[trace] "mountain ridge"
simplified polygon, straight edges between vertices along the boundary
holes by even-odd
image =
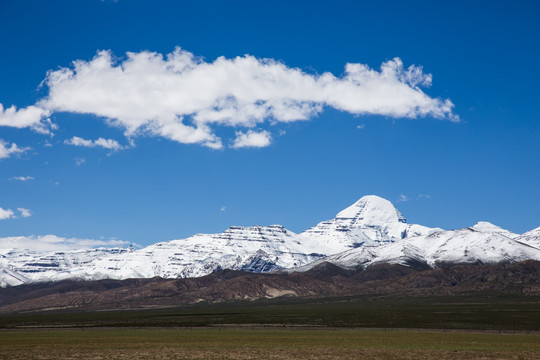
[[[263,273],[280,270],[291,272],[307,271],[325,261],[346,269],[364,268],[381,263],[434,267],[446,263],[490,263],[513,262],[531,259],[540,260],[540,227],[523,234],[516,234],[486,222],[480,222],[468,228],[446,231],[442,229],[407,223],[406,218],[387,200],[374,195],[367,195],[341,211],[332,219],[321,222],[303,232],[296,234],[280,225],[260,226],[232,226],[219,234],[197,234],[188,238],[153,244],[141,249],[123,248],[41,252],[23,249],[0,249],[0,287],[13,286],[29,283],[67,280],[71,279],[88,280],[142,278],[162,277],[171,279],[200,277],[225,269]]]
[[[159,278],[118,280],[108,279],[89,281],[64,280],[59,282],[27,284],[15,287],[0,289],[0,313],[70,310],[146,309],[156,307],[171,307],[201,303],[217,303],[265,299],[269,300],[284,297],[302,297],[308,299],[331,297],[369,296],[374,299],[382,297],[417,297],[464,295],[495,295],[540,296],[540,261],[527,260],[522,262],[484,265],[459,264],[431,269],[423,269],[394,264],[377,264],[363,270],[347,270],[329,263],[322,263],[306,272],[298,273],[254,273],[231,270],[223,270],[198,278],[168,279]]]

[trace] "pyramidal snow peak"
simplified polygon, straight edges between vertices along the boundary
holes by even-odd
[[[390,201],[374,195],[369,195],[363,197],[352,205],[337,214],[334,219],[324,221],[298,235],[306,243],[311,243],[319,249],[326,253],[345,251],[349,248],[355,248],[363,246],[374,246],[392,242],[412,236],[424,235],[440,229],[433,229],[419,225],[408,225],[405,218],[393,205]]]
[[[447,263],[490,263],[520,261],[527,259],[540,260],[540,228],[518,235],[486,222],[480,222],[469,228],[448,231],[408,223],[402,214],[389,201],[377,196],[370,195],[363,197],[330,220],[323,221],[298,235],[280,225],[262,226],[233,226],[218,234],[198,234],[188,238],[157,243],[138,250],[122,248],[69,251],[31,251],[24,249],[0,249],[0,287],[13,286],[27,283],[57,281],[69,279],[91,280],[106,279],[149,278],[157,276],[165,278],[199,277],[223,269],[241,270],[253,272],[268,272],[277,270],[304,271],[327,261],[343,268],[362,268],[382,262],[429,267],[434,267]]]

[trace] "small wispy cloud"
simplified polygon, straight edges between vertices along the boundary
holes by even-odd
[[[11,178],[13,180],[24,182],[32,180],[36,179],[35,178],[31,176],[16,176]]]
[[[17,208],[15,211],[11,209],[4,209],[0,207],[0,220],[13,219],[15,219],[21,217],[26,218],[31,216],[32,214],[31,210],[24,208]]]
[[[360,124],[355,128],[360,129],[364,129],[365,128],[365,124]]]
[[[13,211],[14,210],[8,209],[4,209],[0,207],[0,220],[3,220],[13,218],[15,215]]]
[[[76,157],[74,160],[76,165],[79,166],[80,166],[86,162],[86,159],[81,157]]]
[[[34,105],[18,109],[13,105],[8,108],[4,108],[3,104],[0,103],[0,126],[20,128],[30,128],[39,133],[46,134],[50,134],[52,130],[58,129],[56,125],[52,123],[48,117],[51,115],[51,111],[42,107]]]
[[[32,214],[31,210],[24,208],[17,208],[17,210],[19,213],[21,217],[26,218],[31,216]]]
[[[406,202],[410,200],[410,198],[404,194],[400,194],[399,198],[398,198],[397,202]]]
[[[420,194],[416,196],[410,197],[404,194],[400,194],[398,199],[397,201],[398,203],[401,202],[413,201],[423,199],[429,199],[432,197],[428,194]]]
[[[0,159],[8,158],[12,155],[14,155],[21,154],[31,149],[28,147],[19,147],[17,144],[13,143],[10,144],[2,140],[0,140]]]
[[[220,211],[221,211],[223,212],[227,210],[227,207],[225,206],[221,206]]]
[[[75,136],[70,139],[64,141],[65,144],[76,146],[92,148],[98,147],[102,148],[117,151],[126,148],[121,145],[115,140],[111,139],[97,138],[99,139],[93,140],[86,139],[79,137]]]
[[[236,132],[236,137],[231,147],[236,149],[241,148],[252,147],[259,148],[269,146],[272,140],[271,134],[267,131],[262,131],[258,132],[250,130],[245,133],[241,132]]]
[[[99,247],[124,247],[130,244],[129,242],[115,239],[106,240],[100,239],[100,240],[80,238],[69,238],[52,235],[37,236],[33,235],[29,236],[24,236],[4,237],[0,238],[0,249],[27,249],[35,251],[55,251],[78,250],[89,249]]]

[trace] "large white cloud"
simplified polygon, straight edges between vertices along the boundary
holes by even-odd
[[[325,106],[355,114],[375,114],[393,117],[409,117],[428,116],[457,120],[452,113],[453,104],[448,100],[430,97],[421,90],[420,86],[428,87],[431,83],[431,75],[423,73],[422,68],[413,66],[405,68],[399,58],[382,63],[380,72],[362,64],[346,64],[344,75],[337,77],[327,72],[316,76],[271,59],[260,59],[247,55],[230,59],[221,57],[212,62],[207,62],[182,49],[178,48],[166,56],[153,52],[128,53],[125,59],[114,59],[110,51],[101,51],[90,61],[76,60],[72,67],[49,71],[44,83],[49,87],[49,94],[35,106],[46,112],[58,111],[96,115],[107,119],[109,123],[123,128],[127,136],[134,136],[142,133],[160,136],[182,143],[195,143],[214,148],[222,148],[222,140],[214,134],[214,125],[253,128],[266,121],[271,124],[309,119],[322,111]]]
[[[35,251],[54,251],[77,250],[89,249],[99,247],[113,247],[130,245],[128,242],[119,240],[98,240],[92,239],[70,238],[61,237],[54,235],[37,236],[33,235],[31,236],[0,237],[0,249],[27,249]]]

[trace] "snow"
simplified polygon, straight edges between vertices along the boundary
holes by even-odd
[[[305,271],[325,261],[347,268],[363,268],[377,263],[386,262],[406,265],[412,262],[421,262],[433,267],[443,263],[491,263],[517,261],[528,259],[540,260],[540,228],[518,235],[487,222],[480,222],[469,228],[446,231],[408,223],[401,213],[387,200],[370,194],[362,198],[336,215],[334,219],[326,220],[299,234],[295,234],[280,225],[243,227],[234,225],[219,234],[197,234],[191,237],[153,244],[138,250],[122,248],[103,248],[72,251],[31,251],[23,249],[0,249],[0,287],[13,286],[26,283],[74,279],[95,280],[108,278],[116,279],[162,277],[171,278],[199,277],[221,269],[244,270],[254,272],[267,272],[279,269],[290,271]]]
[[[519,236],[519,235],[495,225],[488,222],[483,221],[479,221],[481,222],[478,222],[473,226],[471,228],[476,231],[488,233],[498,233],[510,238],[515,238]]]
[[[520,235],[515,240],[533,247],[540,248],[540,227],[539,227]]]
[[[326,261],[346,269],[364,268],[379,263],[387,263],[407,265],[413,262],[418,263],[423,263],[431,267],[452,263],[478,263],[489,264],[521,261],[529,259],[540,260],[540,247],[534,247],[506,236],[500,231],[479,231],[473,227],[458,230],[444,231],[437,231],[427,235],[408,238],[401,241],[383,245],[359,248],[350,250],[321,259],[315,262],[296,269],[289,269],[289,271],[306,271]]]
[[[321,253],[335,253],[362,246],[374,246],[396,241],[411,236],[423,235],[439,229],[433,229],[419,225],[409,224],[403,216],[388,200],[372,195],[363,197],[352,205],[337,214],[335,219],[324,221],[305,231],[299,235],[303,242],[311,243]]]

